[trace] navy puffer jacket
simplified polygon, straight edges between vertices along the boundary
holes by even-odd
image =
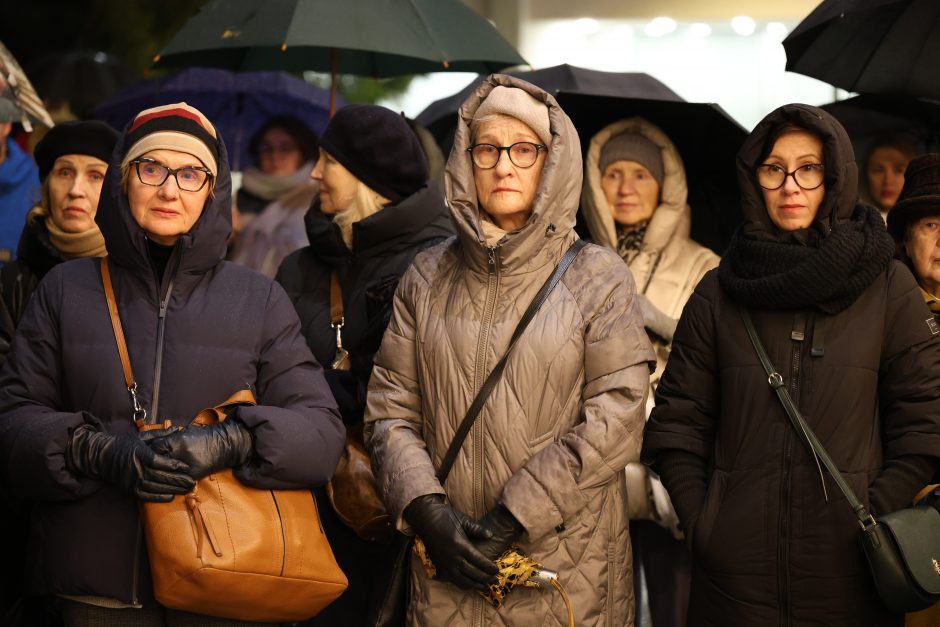
[[[152,421],[168,419],[186,425],[201,409],[218,404],[236,390],[253,387],[259,406],[238,409],[237,417],[251,430],[256,453],[247,465],[234,470],[245,484],[266,488],[305,488],[324,484],[332,475],[344,441],[344,430],[322,373],[301,334],[297,313],[281,287],[263,275],[223,260],[231,224],[231,178],[222,142],[219,175],[213,194],[195,225],[175,245],[161,281],[152,266],[146,236],[131,214],[121,181],[122,140],[117,146],[107,174],[96,219],[105,238],[118,305],[142,402]],[[109,597],[128,603],[152,603],[149,567],[138,521],[138,502],[115,487],[68,471],[64,454],[71,431],[85,422],[112,434],[134,432],[131,406],[107,310],[97,259],[82,259],[60,264],[48,273],[30,301],[0,375],[0,474],[15,496],[33,501],[33,519],[29,542],[29,587],[38,592]]]

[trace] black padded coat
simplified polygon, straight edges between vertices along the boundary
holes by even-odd
[[[690,541],[694,558],[689,624],[728,627],[760,625],[774,626],[883,627],[902,624],[904,617],[890,614],[879,602],[857,540],[859,529],[852,511],[832,479],[825,474],[826,501],[816,464],[791,425],[750,343],[736,302],[719,281],[718,269],[704,276],[682,314],[671,353],[644,436],[643,459],[658,471],[670,492]],[[759,335],[799,409],[859,498],[879,514],[905,506],[938,466],[940,440],[940,335],[910,272],[897,261],[890,261],[846,308],[829,315],[816,308],[750,308]],[[825,139],[826,195],[817,220],[824,214],[832,225],[847,220],[855,209],[855,163],[847,136],[810,108],[783,107]],[[751,226],[768,219],[752,170],[767,140],[759,125],[738,156],[744,213]],[[701,490],[690,479],[700,472]]]

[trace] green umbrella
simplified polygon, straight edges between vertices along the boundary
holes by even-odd
[[[329,71],[333,77],[331,92],[335,94],[335,77],[338,72],[379,78],[408,74],[444,71],[490,73],[509,66],[527,63],[497,31],[493,25],[458,0],[213,0],[188,21],[154,60],[158,67],[209,66],[237,70]]]

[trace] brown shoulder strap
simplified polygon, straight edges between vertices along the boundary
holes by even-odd
[[[112,284],[107,257],[100,257],[99,263],[105,295],[114,334],[123,370],[126,385],[133,404],[133,420],[140,430],[146,424],[147,412],[140,404],[137,395],[137,384],[133,376],[129,355]]]
[[[343,306],[342,293],[337,272],[334,269],[331,273],[330,296],[330,309],[331,325],[335,327],[337,325],[342,324],[344,316],[344,310]]]
[[[100,266],[105,295],[111,320],[113,330],[124,373],[125,382],[128,388],[134,387],[134,379],[130,362],[129,355],[112,285],[107,257],[100,257]]]

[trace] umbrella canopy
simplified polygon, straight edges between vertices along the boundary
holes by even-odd
[[[379,78],[407,74],[446,71],[479,72],[488,73],[525,62],[515,49],[498,33],[493,25],[458,0],[213,0],[186,23],[155,59],[157,66],[208,66],[239,70],[323,71],[345,73]]]
[[[114,56],[100,51],[77,51],[43,56],[28,65],[30,75],[34,85],[46,103],[53,108],[66,104],[79,117],[84,117],[97,105],[140,78],[135,71]]]
[[[213,68],[192,68],[167,77],[142,81],[120,92],[94,110],[93,115],[121,130],[141,111],[150,107],[184,101],[202,111],[217,128],[225,141],[234,170],[241,170],[252,162],[247,148],[252,136],[272,115],[289,114],[300,119],[319,134],[324,130],[329,118],[329,95],[326,91],[283,72],[251,72],[237,73]]]
[[[645,98],[667,101],[682,101],[682,98],[661,82],[646,73],[618,73],[593,70],[565,64],[536,70],[511,72],[509,74],[531,83],[552,94],[557,94],[561,91],[634,98]],[[457,112],[460,106],[476,89],[485,77],[480,76],[454,95],[433,102],[417,116],[416,121],[430,131],[435,137],[445,154],[449,154],[457,121]]]
[[[850,91],[864,93],[893,93],[940,99],[940,3],[936,0],[825,0],[783,41],[787,56],[786,69],[813,77]]]
[[[721,255],[742,219],[737,181],[736,160],[737,152],[748,135],[747,131],[716,104],[692,103],[682,101],[616,97],[560,92],[557,97],[559,104],[571,118],[578,132],[585,153],[594,135],[610,123],[634,116],[641,116],[659,127],[672,140],[684,162],[688,184],[688,201],[692,209],[692,239]]]
[[[940,150],[940,102],[901,95],[871,95],[858,96],[820,106],[833,115],[845,128],[853,143],[858,163],[863,164],[872,142],[883,136],[901,136],[909,140],[919,152],[930,152]]]
[[[37,93],[17,61],[5,46],[0,41],[0,99],[5,99],[20,112],[20,121],[27,132],[32,130],[31,121],[41,123],[50,128],[55,125]]]

